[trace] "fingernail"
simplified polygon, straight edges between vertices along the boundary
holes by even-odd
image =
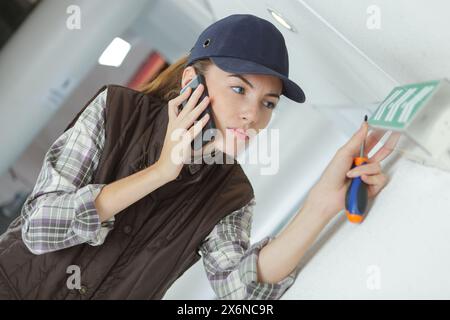
[[[366,116],[365,114],[364,121],[367,122],[368,118],[367,114]]]
[[[352,171],[348,171],[350,172],[347,172],[347,176],[350,177],[354,177],[355,175],[356,174]]]

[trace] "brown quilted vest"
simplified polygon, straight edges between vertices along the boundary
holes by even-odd
[[[230,157],[217,151],[224,164],[195,164],[185,164],[178,178],[162,186],[127,208],[115,215],[114,227],[100,246],[82,244],[54,252],[38,255],[31,253],[21,239],[21,216],[12,222],[8,229],[0,238],[0,298],[7,299],[161,299],[169,287],[191,266],[200,259],[197,248],[219,221],[227,215],[248,203],[253,196],[253,189],[247,177],[238,163],[229,164]],[[71,127],[85,108],[106,86],[108,90],[107,97],[105,143],[98,167],[91,184],[107,184],[132,174],[152,164],[159,158],[168,123],[167,103],[152,96],[118,85],[105,85],[86,104],[65,130]],[[66,269],[71,265],[80,266],[82,289],[68,289],[66,282],[70,274]]]

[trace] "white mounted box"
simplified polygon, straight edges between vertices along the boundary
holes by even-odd
[[[374,129],[402,133],[400,138],[394,149],[402,153],[408,158],[417,162],[450,171],[450,84],[447,79],[443,79],[405,85],[395,87],[368,120],[370,126]]]

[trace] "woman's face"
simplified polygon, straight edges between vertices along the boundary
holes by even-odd
[[[277,105],[282,89],[282,81],[275,76],[254,74],[244,74],[238,75],[224,71],[212,63],[205,74],[206,85],[209,95],[215,123],[218,130],[214,143],[214,147],[234,158],[242,152],[248,145],[249,141],[257,135],[259,131],[267,126],[271,118],[273,108]],[[183,75],[183,86],[187,84],[195,75],[195,70],[191,67],[187,67]],[[232,128],[238,128],[246,134],[240,134]]]

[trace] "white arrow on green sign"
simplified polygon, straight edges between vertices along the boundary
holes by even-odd
[[[435,80],[426,82],[418,83],[395,87],[372,115],[369,120],[369,124],[375,127],[380,127],[388,129],[400,130],[405,128],[413,119],[419,110],[423,108],[426,103],[436,90],[441,80]]]

